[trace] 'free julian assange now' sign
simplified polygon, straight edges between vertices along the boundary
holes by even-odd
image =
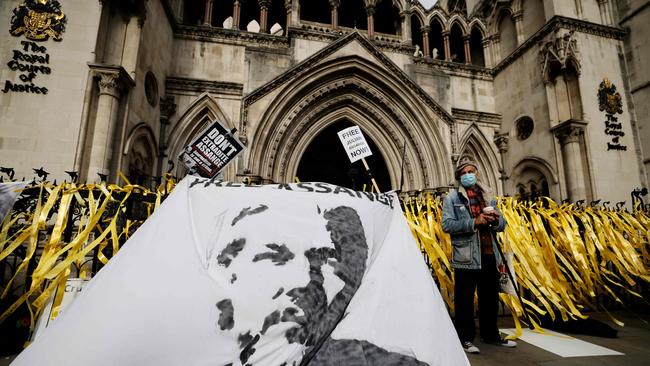
[[[370,148],[365,139],[359,127],[357,126],[352,126],[337,133],[352,164],[361,159],[372,155]]]
[[[215,121],[212,126],[202,132],[181,154],[180,159],[189,170],[191,174],[197,174],[203,177],[212,177],[217,174],[240,153],[242,152],[245,147],[238,139],[219,122]]]

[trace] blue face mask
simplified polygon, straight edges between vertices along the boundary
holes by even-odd
[[[477,182],[476,174],[474,173],[467,173],[463,175],[462,174],[460,181],[462,185],[462,186],[466,188],[474,186]]]

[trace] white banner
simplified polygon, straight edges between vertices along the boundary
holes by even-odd
[[[13,365],[174,365],[298,365],[302,362],[311,366],[342,365],[406,365],[469,365],[442,300],[405,220],[396,195],[360,192],[324,183],[301,183],[252,187],[188,176],[89,284],[71,306],[31,345],[16,358]]]
[[[89,280],[87,279],[71,278],[66,280],[66,285],[64,288],[64,294],[60,305],[58,315],[62,314],[73,302],[78,297]],[[32,335],[31,340],[34,341],[42,332],[46,328],[56,319],[52,315],[52,307],[54,298],[57,296],[58,288],[47,302],[42,313],[37,322],[34,333]]]
[[[352,126],[337,133],[339,137],[352,164],[353,163],[361,159],[372,155],[370,148],[365,139],[359,127],[357,126]]]

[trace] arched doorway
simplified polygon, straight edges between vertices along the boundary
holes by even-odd
[[[341,130],[354,125],[351,121],[344,119],[327,126],[311,141],[301,158],[297,171],[297,176],[300,181],[320,181],[358,190],[363,190],[370,191],[372,185],[369,177],[365,171],[362,160],[351,164],[337,134]],[[366,134],[365,137],[374,155],[365,158],[376,180],[380,190],[384,192],[391,190],[390,178],[386,164],[376,144]]]

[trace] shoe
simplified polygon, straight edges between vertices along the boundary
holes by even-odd
[[[500,346],[509,348],[513,348],[517,346],[517,342],[513,341],[514,340],[509,340],[502,338],[496,341],[489,341],[484,343],[486,343]]]
[[[472,342],[466,341],[464,342],[462,342],[462,346],[465,352],[473,354],[479,354],[480,352],[479,348],[475,346]]]

